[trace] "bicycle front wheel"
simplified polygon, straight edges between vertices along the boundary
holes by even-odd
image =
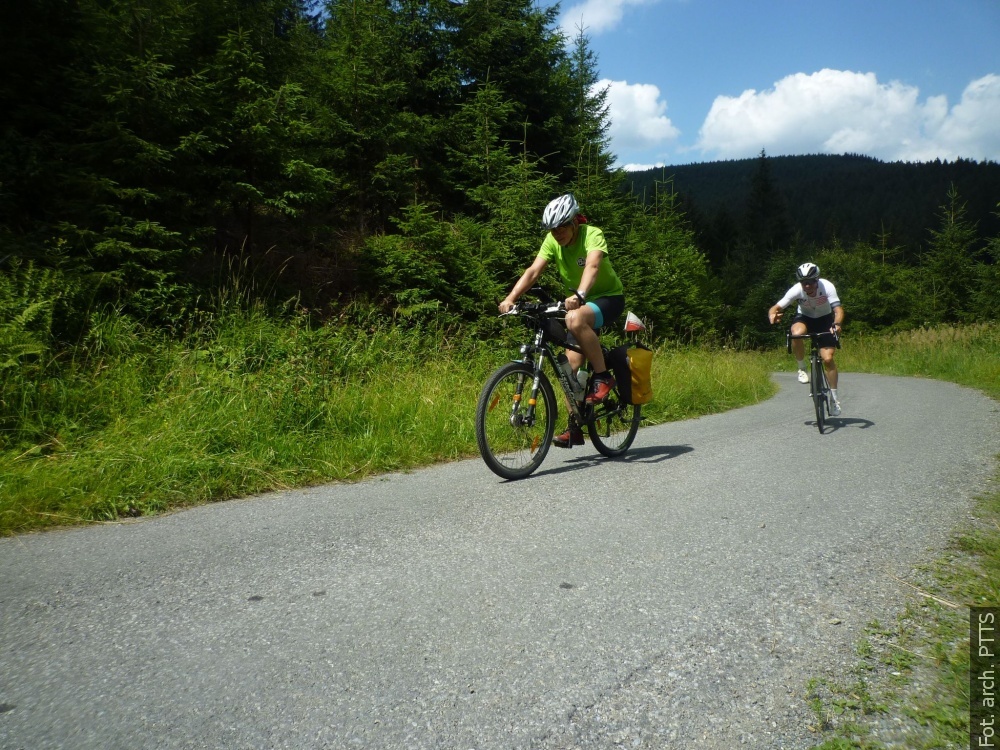
[[[539,390],[532,409],[530,402],[534,373],[534,367],[520,362],[511,362],[501,367],[492,374],[483,388],[477,405],[475,425],[478,446],[484,462],[496,474],[506,479],[519,479],[529,476],[543,461],[549,449],[554,432],[557,407],[553,390],[544,373],[540,373]]]
[[[603,456],[616,457],[623,455],[634,442],[641,420],[641,405],[623,404],[616,390],[613,397],[606,402],[595,407],[593,417],[588,423],[588,431],[594,446]]]
[[[813,362],[812,385],[812,392],[814,403],[818,429],[821,434],[824,432],[825,422],[824,410],[827,408],[827,390],[825,372],[822,362],[819,358],[815,358]]]

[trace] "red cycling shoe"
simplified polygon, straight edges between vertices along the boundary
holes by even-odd
[[[575,425],[570,425],[565,432],[553,438],[553,445],[563,448],[569,448],[575,445],[584,445],[584,436],[581,428]]]
[[[585,398],[587,404],[595,404],[600,403],[607,399],[616,384],[615,379],[610,374],[606,378],[594,379],[592,385],[590,393]]]

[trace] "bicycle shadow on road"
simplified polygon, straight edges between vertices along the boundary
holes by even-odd
[[[606,461],[614,461],[624,463],[656,463],[676,457],[693,451],[694,447],[687,445],[678,446],[648,446],[630,449],[625,455],[617,458],[609,458],[595,452],[586,455],[569,458],[563,465],[549,469],[536,472],[535,476],[552,475],[585,468]]]
[[[860,429],[867,429],[876,425],[870,420],[859,418],[826,417],[826,427],[823,434],[833,433],[840,429],[857,426]],[[816,426],[816,421],[808,421],[804,424],[814,427]]]

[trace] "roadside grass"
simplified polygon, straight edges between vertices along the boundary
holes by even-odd
[[[405,469],[466,454],[473,420],[460,406],[476,398],[476,382],[488,371],[487,351],[473,340],[454,345],[445,333],[383,328],[367,330],[313,327],[302,317],[278,322],[258,311],[218,318],[179,342],[138,343],[142,332],[118,334],[116,345],[60,381],[44,382],[35,390],[81,392],[77,401],[38,402],[40,407],[62,407],[62,413],[28,412],[25,417],[42,425],[31,431],[46,438],[3,452],[0,462],[0,533],[8,534],[59,524],[114,520],[265,491]]]
[[[837,355],[838,361],[846,371],[860,371],[874,373],[939,379],[978,389],[995,399],[1000,399],[1000,325],[992,322],[965,326],[941,326],[886,334],[848,335]]]
[[[644,423],[657,424],[720,412],[764,401],[775,394],[778,386],[771,380],[772,362],[758,353],[702,347],[683,347],[663,346],[656,350],[653,359],[653,401],[643,407]]]
[[[476,455],[474,415],[479,389],[491,370],[518,353],[517,329],[506,330],[494,340],[386,325],[316,326],[299,312],[279,320],[260,309],[234,309],[209,318],[179,341],[162,338],[110,317],[99,322],[83,356],[49,378],[7,374],[0,395],[16,427],[0,433],[0,533],[6,535],[60,525],[116,521],[239,496],[332,481],[347,481]],[[654,358],[655,401],[643,410],[649,424],[731,409],[768,398],[774,391],[766,361],[752,353],[663,346]]]
[[[947,550],[922,568],[919,580],[908,582],[916,597],[892,626],[870,625],[858,647],[859,659],[852,682],[834,684],[812,679],[807,685],[805,698],[816,716],[814,727],[822,741],[817,750],[876,750],[888,747],[903,747],[913,750],[969,747],[969,607],[996,606],[1000,603],[1000,470],[991,481],[976,500],[973,518],[968,525],[956,531]],[[948,326],[882,335],[847,338],[837,360],[844,370],[941,379],[975,388],[1000,401],[1000,326],[994,323],[958,327]],[[994,409],[1000,415],[1000,402]]]

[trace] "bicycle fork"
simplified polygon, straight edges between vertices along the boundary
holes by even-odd
[[[542,367],[542,352],[535,346],[533,361],[528,358],[529,350],[525,345],[522,349],[525,363],[531,362],[534,374],[526,408],[524,408],[524,396],[523,391],[527,378],[525,374],[518,375],[518,381],[511,406],[510,423],[512,427],[530,426],[534,424],[537,397],[540,386],[540,375]]]
[[[812,372],[811,377],[811,397],[815,399],[818,397],[823,399],[826,404],[828,411],[832,403],[832,396],[825,370],[825,366],[822,360],[817,360],[811,367]]]

